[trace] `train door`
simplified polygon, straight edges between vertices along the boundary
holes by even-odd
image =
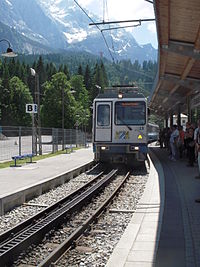
[[[105,102],[96,102],[95,109],[95,115],[96,113],[95,120],[95,141],[98,142],[111,142],[112,140],[112,131],[111,127],[112,123],[112,103],[107,101]]]

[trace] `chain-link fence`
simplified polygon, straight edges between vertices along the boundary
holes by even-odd
[[[69,149],[73,150],[73,147],[86,146],[86,133],[78,129],[69,129],[47,128],[23,127],[6,126],[2,126],[0,129],[0,161],[4,161],[11,160],[12,156],[20,156],[24,154],[32,154],[36,155],[41,154],[54,153],[60,150]]]

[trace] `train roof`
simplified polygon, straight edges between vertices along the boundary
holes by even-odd
[[[141,93],[135,92],[137,91],[133,91],[127,90],[128,91],[122,90],[124,91],[120,90],[119,91],[117,90],[105,90],[104,93],[101,93],[97,95],[96,99],[113,98],[119,99],[130,98],[142,98],[146,100],[145,96]],[[123,97],[121,98],[119,97],[119,93],[121,93]]]

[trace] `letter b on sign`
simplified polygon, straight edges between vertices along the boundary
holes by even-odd
[[[26,113],[37,113],[37,104],[26,104]]]

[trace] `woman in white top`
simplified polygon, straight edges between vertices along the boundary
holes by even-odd
[[[172,132],[170,138],[171,155],[171,158],[169,158],[173,161],[176,161],[176,157],[177,151],[176,146],[176,142],[178,138],[179,134],[179,132],[176,125],[173,125],[172,128]]]

